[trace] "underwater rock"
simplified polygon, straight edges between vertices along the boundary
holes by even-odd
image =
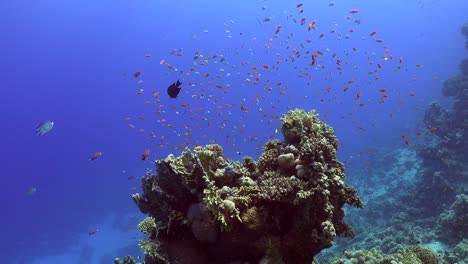
[[[424,116],[423,121],[426,126],[429,130],[434,127],[438,129],[433,133],[440,137],[445,137],[450,131],[452,124],[452,119],[450,113],[446,110],[441,107],[437,102],[432,102],[426,110]]]
[[[468,79],[463,77],[462,75],[458,75],[456,76],[448,79],[444,81],[443,85],[442,92],[444,96],[456,96],[462,93],[464,89],[468,89]],[[467,64],[467,69],[465,70],[468,70],[468,66]]]
[[[468,59],[464,59],[461,63],[460,65],[460,69],[462,73],[462,76],[461,76],[464,82],[465,82],[463,87],[466,89],[467,88],[467,84],[466,84],[468,76]]]
[[[467,38],[468,38],[468,24],[464,24],[462,27],[462,31],[461,29],[463,35]]]
[[[291,153],[286,153],[288,154],[283,154],[279,156],[278,157],[278,163],[279,167],[286,170],[290,169],[295,166],[295,158],[293,154]]]
[[[468,237],[468,195],[464,194],[460,194],[456,196],[456,199],[449,209],[442,213],[437,221],[437,227],[441,237],[451,244],[455,244],[459,242],[464,238]]]
[[[246,156],[242,163],[225,158],[221,147],[213,144],[191,150],[186,148],[178,158],[170,154],[165,160],[156,160],[156,175],[148,175],[142,178],[143,194],[135,194],[133,198],[140,210],[151,218],[143,226],[148,238],[139,242],[145,253],[147,264],[224,263],[246,262],[251,263],[311,263],[320,251],[333,245],[336,236],[353,237],[352,228],[345,223],[343,208],[345,204],[361,208],[363,204],[353,188],[345,184],[344,166],[336,159],[337,141],[333,129],[318,119],[315,113],[295,109],[281,118],[284,141],[275,140],[267,142],[258,163]]]

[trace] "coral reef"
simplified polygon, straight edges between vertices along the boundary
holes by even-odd
[[[139,262],[136,262],[133,258],[129,256],[125,256],[123,260],[121,260],[118,258],[117,257],[114,261],[114,264],[139,264]]]
[[[449,263],[467,263],[468,233],[468,192],[468,144],[467,140],[468,124],[468,59],[464,59],[460,65],[460,74],[445,81],[442,91],[443,95],[452,97],[452,105],[448,106],[449,100],[439,103],[431,103],[424,115],[424,122],[427,128],[418,138],[410,148],[377,148],[360,156],[360,161],[350,160],[347,164],[347,170],[357,177],[350,178],[350,183],[354,186],[358,186],[366,204],[365,208],[356,213],[357,209],[351,208],[347,211],[350,216],[346,221],[355,228],[356,236],[352,239],[337,239],[335,247],[321,252],[315,259],[323,263],[330,263],[332,259],[346,250],[354,248],[359,251],[347,251],[348,258],[341,258],[340,263],[391,263],[384,261],[388,255],[399,254],[409,246],[423,246],[431,249]],[[402,255],[409,259],[406,263],[421,263],[415,257],[422,258],[427,257],[422,263],[444,263],[436,261],[423,251],[411,252],[406,251]],[[468,24],[462,29],[468,39]],[[393,258],[395,264],[403,261]],[[371,250],[375,246],[379,251]]]
[[[468,239],[464,239],[459,243],[452,249],[444,253],[446,253],[443,259],[446,259],[449,263],[453,263],[466,264],[468,259]]]
[[[431,144],[427,144],[418,150],[418,154],[423,162],[423,168],[419,175],[420,182],[419,183],[418,197],[412,198],[414,207],[423,209],[425,205],[427,207],[422,211],[428,215],[437,217],[446,206],[454,201],[457,194],[466,193],[468,164],[468,59],[464,59],[460,65],[460,74],[445,81],[442,91],[444,95],[453,97],[453,102],[450,110],[443,109],[439,104],[435,102],[430,105],[426,111],[424,117],[424,122],[426,126],[437,138]],[[468,25],[464,25],[461,32],[468,38],[467,30]]]
[[[142,212],[149,215],[138,227],[148,237],[139,242],[145,253],[145,264],[228,263],[311,263],[320,251],[332,246],[336,236],[353,237],[353,229],[343,221],[345,214],[342,207],[346,204],[361,208],[363,204],[353,188],[345,184],[344,166],[336,159],[337,141],[333,129],[318,119],[315,113],[295,109],[281,118],[284,141],[274,140],[267,143],[258,163],[248,156],[241,162],[231,160],[223,156],[223,149],[217,145],[185,149],[179,158],[170,154],[166,159],[156,161],[156,175],[146,175],[142,180],[143,195],[133,194],[133,199]]]
[[[374,248],[370,250],[352,250],[346,251],[343,258],[336,259],[332,261],[332,264],[442,264],[446,262],[441,259],[433,253],[430,249],[421,247],[411,247],[401,250],[397,253],[389,255],[384,256],[380,251]]]
[[[450,243],[457,243],[462,239],[468,237],[468,195],[464,194],[458,194],[455,201],[451,206],[450,209],[440,214],[438,221],[437,220],[438,227],[437,227],[441,237],[446,241]]]
[[[462,28],[462,33],[467,39],[465,42],[465,48],[468,49],[468,28],[468,24],[464,24]]]

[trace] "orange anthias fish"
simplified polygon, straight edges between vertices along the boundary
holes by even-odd
[[[355,100],[359,99],[361,95],[361,93],[359,90],[356,95]]]
[[[145,149],[144,152],[141,157],[141,160],[147,160],[148,157],[150,153],[150,150],[149,149]]]
[[[89,160],[93,161],[101,157],[102,153],[101,152],[97,152],[95,153],[91,156]]]
[[[93,229],[89,231],[88,234],[90,236],[95,234],[99,231],[97,229]]]

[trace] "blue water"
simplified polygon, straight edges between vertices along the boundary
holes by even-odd
[[[273,132],[281,126],[278,117],[291,108],[316,109],[322,119],[334,128],[340,142],[339,157],[349,168],[347,173],[349,181],[360,182],[367,175],[351,173],[364,165],[359,159],[362,153],[374,148],[383,152],[414,147],[413,143],[426,144],[414,132],[427,130],[422,123],[423,110],[433,101],[450,104],[440,91],[444,80],[458,73],[459,62],[467,56],[460,28],[467,20],[467,6],[464,0],[442,1],[335,1],[334,7],[323,1],[304,1],[304,16],[297,15],[296,1],[119,1],[19,1],[0,2],[1,62],[0,120],[2,125],[0,144],[2,182],[0,227],[2,236],[0,248],[3,263],[111,263],[114,258],[128,254],[139,255],[137,222],[144,217],[131,200],[131,194],[139,190],[139,177],[153,167],[152,161],[172,153],[179,154],[185,146],[215,142],[223,146],[227,157],[240,160],[238,153],[258,158],[263,144],[269,139],[282,137]],[[169,99],[165,88],[179,78],[184,85],[178,99]],[[46,120],[54,121],[55,127],[44,136],[35,136],[35,126]],[[310,56],[318,50],[324,53],[315,66],[310,66]],[[381,104],[378,88],[386,88],[389,97]],[[289,57],[294,47],[302,53],[293,63]],[[146,148],[152,150],[148,160],[143,162],[140,158]],[[307,32],[307,25],[316,19],[318,28]],[[93,162],[88,159],[97,151],[103,155]],[[411,146],[404,145],[400,134],[406,134]],[[283,25],[277,38],[271,39],[278,25]],[[203,66],[193,65],[208,57],[209,64]],[[403,60],[400,71],[393,71],[401,56]],[[342,74],[336,68],[336,59],[342,60]],[[348,91],[342,91],[351,79],[355,80]],[[154,102],[153,90],[159,92],[158,102]],[[307,24],[300,26],[301,17],[307,17]],[[347,12],[355,8],[360,10],[355,15]],[[135,71],[142,71],[138,78],[132,77]],[[372,30],[378,32],[374,37],[367,37]],[[393,60],[385,60],[381,57],[393,55]],[[248,107],[248,112],[241,112],[241,105]],[[194,60],[197,51],[204,57]],[[310,77],[297,77],[305,71]],[[375,43],[376,38],[382,38],[384,43]],[[87,234],[97,228],[96,235]],[[355,101],[358,91],[363,94]],[[377,69],[376,75],[367,73]],[[291,15],[298,18],[293,23]],[[258,84],[253,84],[258,75]]]

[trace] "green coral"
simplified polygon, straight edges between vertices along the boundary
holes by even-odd
[[[221,146],[215,144],[211,144],[204,147],[199,146],[194,149],[194,151],[198,158],[205,172],[210,179],[212,179],[215,177],[215,173],[217,169],[222,168],[226,165],[223,155],[223,150]]]
[[[146,240],[142,238],[143,239],[140,239],[138,244],[145,255],[153,259],[157,259],[163,261],[165,261],[165,259],[159,252],[159,250],[160,246],[158,242],[153,242]]]
[[[153,234],[153,233],[157,231],[157,227],[158,228],[154,218],[152,217],[146,217],[145,219],[138,224],[138,226],[137,226],[140,231],[141,232],[149,236]]]
[[[221,198],[219,194],[219,190],[216,186],[214,182],[215,181],[210,181],[207,177],[205,178],[208,183],[208,185],[204,192],[203,202],[204,202],[208,210],[213,213],[214,218],[221,223],[221,229],[225,231],[229,229],[228,227],[228,223],[226,218],[227,216],[221,212],[224,207],[224,202]]]
[[[121,260],[118,258],[114,259],[114,264],[139,264],[139,262],[137,262],[132,258],[134,257],[129,256],[125,256],[123,260]]]

